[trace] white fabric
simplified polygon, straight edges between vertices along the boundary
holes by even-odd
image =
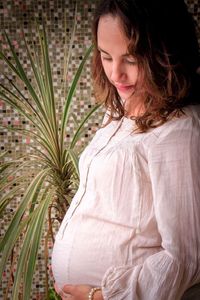
[[[192,106],[185,109],[185,115],[180,118],[169,121],[163,125],[147,133],[139,134],[133,133],[133,121],[124,117],[121,121],[113,121],[105,127],[98,130],[93,139],[83,152],[80,159],[80,186],[62,223],[56,238],[52,256],[52,265],[54,277],[60,287],[65,284],[90,284],[96,286],[101,285],[104,299],[109,300],[178,300],[186,289],[200,280],[200,106]]]

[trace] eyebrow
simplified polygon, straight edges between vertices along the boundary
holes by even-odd
[[[104,50],[102,48],[98,47],[98,50],[110,56],[110,54]],[[133,56],[131,54],[127,53],[126,53],[121,56],[123,57],[128,57]]]

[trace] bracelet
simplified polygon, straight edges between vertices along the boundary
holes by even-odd
[[[91,289],[88,295],[88,300],[93,300],[94,293],[97,291],[100,291],[102,289],[98,287],[95,287],[91,288]]]

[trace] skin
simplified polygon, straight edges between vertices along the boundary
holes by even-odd
[[[106,75],[111,84],[115,86],[120,97],[124,101],[124,105],[126,112],[126,116],[137,116],[143,112],[143,108],[142,101],[139,95],[140,93],[137,87],[136,91],[136,85],[138,81],[138,66],[137,61],[135,57],[128,53],[129,40],[125,34],[123,29],[121,23],[120,19],[116,16],[106,15],[101,17],[99,21],[97,36],[98,42],[98,48],[100,52],[102,65],[104,69]]]
[[[132,115],[138,115],[142,110],[142,102],[139,96],[136,96],[136,85],[138,78],[138,67],[136,59],[128,53],[128,47],[129,41],[123,31],[119,18],[111,15],[107,15],[100,18],[99,22],[97,35],[98,39],[98,48],[100,52],[102,64],[106,75],[111,84],[115,86],[121,98],[123,99],[127,116]],[[56,284],[55,289],[62,297],[63,300],[69,299],[70,300],[88,300],[88,294],[92,287],[88,285],[65,285],[61,290],[70,296],[62,296],[62,293]],[[96,291],[93,297],[93,300],[103,300],[102,291]]]
[[[92,287],[88,285],[65,285],[62,289],[62,291],[69,295],[64,296],[63,294],[63,297],[61,292],[60,294],[60,289],[58,288],[56,284],[54,286],[57,293],[61,296],[62,300],[88,300],[88,295]],[[94,293],[93,300],[103,300],[102,292],[100,291],[98,291]]]

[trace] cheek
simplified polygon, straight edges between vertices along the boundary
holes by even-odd
[[[131,80],[133,82],[139,81],[138,80],[138,67],[135,67],[135,68],[129,71],[128,76]]]

